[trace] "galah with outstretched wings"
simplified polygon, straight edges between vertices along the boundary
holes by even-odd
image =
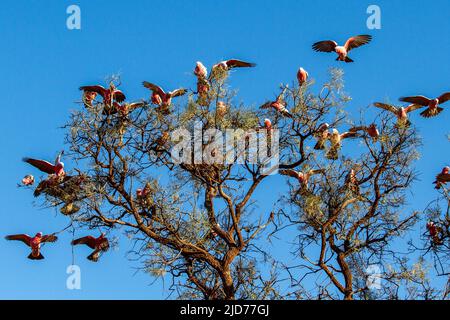
[[[440,105],[450,100],[450,92],[446,92],[437,98],[431,99],[424,96],[420,96],[400,97],[400,101],[406,102],[425,107],[427,107],[427,109],[421,112],[420,115],[426,118],[434,117],[443,111],[443,109]]]
[[[99,258],[101,252],[105,252],[109,250],[109,242],[104,233],[100,233],[102,234],[100,236],[96,238],[92,236],[87,236],[77,239],[73,240],[71,244],[74,246],[83,244],[94,250],[87,258],[89,260],[95,262],[97,262]]]
[[[336,52],[338,56],[336,60],[338,61],[353,62],[353,60],[348,57],[348,53],[353,49],[357,48],[370,42],[373,36],[367,35],[358,35],[349,38],[343,46],[339,46],[336,41],[330,40],[321,41],[314,43],[312,47],[314,51],[319,52]]]
[[[181,96],[185,94],[186,94],[187,90],[183,88],[180,88],[169,92],[165,92],[161,87],[149,82],[145,81],[143,82],[143,86],[152,91],[152,93],[151,100],[153,104],[166,108],[170,106],[171,104],[172,98]]]
[[[49,235],[43,235],[41,231],[34,236],[33,238],[26,234],[21,234],[11,235],[5,236],[6,240],[15,241],[21,241],[31,248],[31,252],[27,259],[36,260],[41,260],[45,258],[40,251],[41,244],[48,242],[53,242],[57,241],[57,237],[53,234]]]
[[[33,166],[43,172],[49,174],[54,174],[59,177],[65,175],[64,168],[64,164],[65,163],[61,162],[61,158],[65,151],[61,151],[57,157],[53,165],[49,162],[44,160],[29,158],[23,158],[23,161]]]
[[[375,102],[374,105],[375,107],[383,109],[388,111],[396,115],[397,117],[397,125],[400,126],[409,126],[410,122],[408,117],[408,113],[409,113],[424,107],[423,106],[416,104],[410,104],[409,106],[405,107],[396,107],[392,105],[378,102]]]

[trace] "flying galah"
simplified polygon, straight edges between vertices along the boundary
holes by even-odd
[[[256,64],[235,59],[231,59],[229,60],[225,60],[218,63],[213,66],[211,70],[210,79],[211,81],[211,78],[217,78],[217,75],[221,75],[222,72],[225,77],[227,73],[230,69],[236,68],[250,67],[254,67],[257,65]]]
[[[126,115],[133,111],[134,110],[139,108],[145,106],[145,102],[140,102],[128,103],[124,103],[120,104],[116,102],[114,102],[112,108],[107,107],[103,109],[103,113],[106,115],[111,115],[116,114],[118,113],[122,115]]]
[[[416,104],[421,106],[428,107],[428,108],[419,114],[425,118],[434,117],[444,110],[439,105],[444,103],[450,100],[450,92],[446,92],[437,98],[433,99],[428,98],[424,96],[420,96],[400,97],[400,101]]]
[[[285,108],[287,104],[284,99],[284,95],[287,89],[286,86],[282,91],[277,97],[275,101],[269,101],[263,104],[260,108],[263,109],[273,108],[275,110],[285,117],[291,118],[293,117],[290,113],[288,109]]]
[[[439,190],[442,186],[443,185],[450,181],[450,167],[447,166],[442,169],[442,171],[436,176],[436,180],[433,183],[435,184],[435,188]]]
[[[350,129],[348,130],[351,132],[355,132],[362,131],[366,133],[376,142],[379,137],[379,132],[376,126],[377,125],[373,123],[368,126],[357,126]]]
[[[345,132],[341,134],[337,129],[333,129],[332,132],[328,138],[331,144],[331,146],[326,156],[328,159],[337,160],[339,151],[341,148],[343,139],[351,138],[355,138],[359,136],[357,132]]]
[[[87,236],[77,239],[73,240],[71,243],[73,246],[83,244],[94,250],[87,258],[89,260],[95,262],[97,262],[99,258],[101,252],[105,252],[109,250],[109,242],[104,233],[100,233],[102,234],[97,238],[96,238],[92,236]]]
[[[300,86],[301,86],[307,81],[308,77],[308,72],[301,67],[300,67],[297,73],[297,78],[299,85]]]
[[[22,180],[22,184],[25,186],[30,186],[34,184],[35,180],[33,175],[26,175]]]
[[[357,35],[359,36],[354,36],[348,39],[344,45],[345,46],[339,46],[336,41],[330,40],[322,41],[314,43],[312,47],[314,51],[319,52],[336,52],[338,56],[336,60],[338,61],[353,62],[353,60],[348,57],[348,52],[353,49],[369,43],[372,38],[370,35]]]
[[[325,143],[329,138],[330,135],[328,129],[329,129],[329,125],[328,123],[324,123],[319,126],[315,135],[317,139],[317,142],[315,146],[314,147],[315,150],[321,150],[325,149]]]
[[[177,97],[186,94],[187,90],[183,88],[177,89],[166,93],[162,88],[154,84],[144,81],[143,83],[144,87],[145,87],[152,91],[152,95],[151,99],[154,104],[162,107],[165,108],[170,107],[171,103],[173,97]]]
[[[288,170],[281,170],[278,172],[282,175],[284,175],[289,176],[297,179],[301,185],[303,187],[307,188],[310,177],[317,174],[324,174],[326,170],[322,169],[319,169],[311,170],[304,172],[300,172],[290,169],[286,169]]]
[[[80,90],[84,91],[84,95],[86,98],[86,92],[94,92],[102,96],[103,100],[103,103],[107,105],[111,105],[113,101],[121,102],[125,100],[126,98],[122,91],[116,89],[115,85],[111,81],[109,88],[104,88],[103,86],[99,85],[87,86],[83,86],[79,88]]]
[[[423,107],[423,106],[416,104],[412,104],[406,107],[395,107],[395,106],[383,103],[376,102],[375,101],[374,106],[388,111],[396,115],[397,117],[397,125],[400,126],[409,126],[410,122],[408,118],[408,113],[419,109]]]
[[[196,66],[194,70],[194,74],[199,78],[203,78],[203,79],[207,77],[207,68],[199,61],[197,61],[196,64]]]
[[[64,164],[65,163],[61,162],[61,158],[65,151],[61,151],[59,155],[57,157],[55,161],[54,165],[47,161],[29,158],[24,158],[23,161],[26,162],[39,169],[39,170],[48,174],[54,174],[58,177],[64,176],[65,175],[64,168]]]
[[[58,241],[56,235],[43,235],[41,231],[33,237],[28,236],[30,235],[24,234],[10,235],[6,236],[6,240],[10,240],[21,241],[31,248],[31,252],[27,259],[36,260],[41,260],[45,258],[40,251],[41,243],[52,242]]]
[[[92,107],[92,103],[95,99],[97,95],[97,93],[92,91],[84,91],[82,99],[86,107]]]

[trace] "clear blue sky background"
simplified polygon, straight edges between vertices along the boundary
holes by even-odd
[[[120,72],[123,84],[122,88],[131,100],[147,97],[148,93],[140,84],[142,80],[150,80],[170,89],[180,86],[194,88],[195,82],[191,73],[196,61],[201,59],[207,67],[225,58],[240,58],[259,63],[256,69],[234,73],[230,83],[239,90],[240,98],[247,103],[256,105],[273,96],[279,83],[292,81],[299,66],[303,66],[318,83],[325,81],[329,66],[340,66],[346,70],[346,90],[353,98],[347,109],[358,120],[359,109],[378,99],[396,101],[399,96],[421,94],[436,96],[450,89],[450,43],[448,39],[450,4],[449,0],[431,1],[286,1],[189,0],[169,1],[67,1],[57,0],[33,1],[4,0],[0,12],[0,38],[2,45],[0,52],[0,86],[2,90],[2,124],[0,165],[2,169],[0,236],[15,233],[53,232],[65,227],[66,220],[53,210],[34,207],[31,192],[16,188],[17,181],[32,170],[19,160],[24,156],[53,158],[63,145],[63,130],[57,128],[65,123],[70,110],[79,107],[75,102],[80,100],[79,86],[83,84],[103,83],[105,76]],[[124,258],[130,244],[122,238],[119,249],[104,256],[100,264],[93,264],[86,260],[87,248],[76,248],[76,263],[82,267],[82,291],[66,290],[66,267],[71,263],[70,234],[63,234],[59,243],[44,247],[45,261],[36,263],[25,258],[29,252],[23,245],[0,240],[0,298],[71,298],[132,299],[165,298],[168,293],[160,282],[150,287],[151,278],[141,273],[133,274],[136,264]],[[421,178],[411,196],[411,207],[421,209],[437,195],[430,184],[438,170],[449,163],[450,151],[445,137],[449,132],[450,110],[445,110],[441,116],[429,120],[413,115],[412,119],[417,122],[424,140],[422,155],[417,167]],[[373,43],[351,53],[355,64],[336,63],[334,55],[315,53],[310,49],[313,42],[331,38],[343,43],[349,35],[368,33],[374,36]],[[371,4],[380,5],[382,12],[382,30],[366,29],[366,8]],[[82,30],[66,29],[66,8],[73,3],[81,6]],[[273,206],[266,200],[260,206]]]

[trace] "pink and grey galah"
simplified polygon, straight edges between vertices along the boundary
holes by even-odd
[[[424,107],[423,106],[416,104],[411,104],[406,107],[396,107],[392,105],[378,102],[374,102],[374,106],[388,111],[396,115],[397,119],[397,125],[400,126],[408,126],[411,124],[409,120],[408,113],[409,113]]]
[[[324,174],[326,170],[322,169],[317,169],[309,170],[304,172],[300,171],[296,171],[291,169],[287,169],[285,170],[281,170],[278,172],[282,175],[290,176],[291,177],[296,178],[302,187],[307,188],[308,186],[309,179],[314,175],[320,174]]]
[[[32,175],[26,175],[22,180],[22,184],[25,186],[30,186],[34,184],[35,180],[34,176]]]
[[[328,139],[329,140],[331,145],[329,150],[326,155],[327,158],[333,160],[337,160],[338,158],[339,152],[342,146],[342,142],[344,139],[351,138],[355,138],[360,136],[357,132],[353,132],[349,131],[350,132],[339,133],[338,129],[333,129]]]
[[[235,59],[231,59],[229,60],[225,60],[213,65],[212,70],[211,68],[210,80],[215,79],[226,77],[228,71],[235,68],[242,68],[255,67],[256,65],[255,63],[247,62],[241,60]]]
[[[406,102],[422,106],[428,108],[419,114],[426,118],[434,117],[443,111],[443,109],[440,105],[450,100],[450,92],[446,92],[437,98],[431,99],[421,95],[417,96],[401,97],[400,101]]]
[[[61,151],[58,155],[53,165],[50,162],[43,160],[28,158],[24,158],[23,161],[35,167],[41,171],[50,175],[55,175],[58,177],[64,176],[65,174],[64,168],[64,164],[61,160],[61,158],[65,151]]]
[[[6,240],[21,241],[29,247],[31,248],[31,252],[28,257],[28,259],[35,260],[41,260],[45,258],[40,251],[41,244],[48,242],[53,242],[57,241],[57,237],[53,234],[49,235],[43,235],[42,232],[38,232],[34,237],[30,237],[29,235],[25,234],[10,235],[6,236]]]
[[[449,182],[450,182],[450,167],[447,166],[442,169],[442,171],[436,176],[436,180],[432,183],[435,184],[435,189],[441,189],[442,186]]]
[[[314,43],[312,47],[314,51],[319,52],[335,52],[338,56],[336,60],[338,61],[353,62],[353,60],[348,57],[348,53],[353,49],[357,48],[370,42],[373,36],[367,35],[358,35],[349,38],[343,46],[339,46],[337,42],[330,40],[321,41]]]
[[[304,69],[301,67],[300,67],[297,73],[297,78],[299,85],[300,86],[301,86],[307,81],[308,77],[308,72]]]
[[[325,149],[325,144],[327,140],[328,140],[330,135],[329,131],[328,131],[330,126],[329,125],[328,123],[322,123],[318,128],[316,131],[316,133],[314,134],[317,140],[317,142],[314,147],[315,150],[321,150]]]
[[[153,104],[166,108],[170,106],[172,101],[172,98],[181,96],[185,94],[186,94],[187,90],[183,88],[180,88],[169,92],[165,92],[161,87],[149,82],[145,81],[144,81],[142,85],[152,91],[152,93],[151,100]]]
[[[357,132],[362,131],[366,133],[375,141],[378,139],[380,134],[376,124],[373,123],[368,126],[356,126],[348,130],[351,132]]]
[[[118,90],[115,86],[113,82],[111,82],[109,88],[105,88],[100,85],[84,86],[78,88],[84,92],[83,100],[89,104],[95,98],[96,94],[101,95],[103,99],[103,103],[107,105],[112,105],[113,101],[121,102],[125,101],[126,98],[122,91]],[[95,95],[92,93],[96,93]]]
[[[73,245],[73,246],[82,244],[85,245],[94,250],[87,258],[89,260],[95,262],[97,262],[99,258],[101,252],[105,252],[109,250],[110,245],[108,239],[106,238],[104,233],[100,233],[102,234],[100,236],[96,238],[92,236],[87,236],[77,239],[73,240],[71,244]]]
[[[207,77],[207,68],[199,61],[197,61],[196,64],[196,66],[194,70],[194,74],[199,78],[203,78],[203,79]]]
[[[263,104],[260,108],[263,109],[267,109],[272,108],[283,116],[286,117],[291,118],[293,117],[287,108],[286,109],[287,104],[284,99],[284,96],[287,89],[287,87],[284,87],[282,91],[277,97],[275,101],[269,101]]]

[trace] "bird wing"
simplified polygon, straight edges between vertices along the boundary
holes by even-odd
[[[9,235],[5,237],[6,240],[15,241],[21,241],[27,245],[29,246],[30,245],[31,237],[26,234],[18,234],[16,235]]]
[[[57,237],[56,235],[52,234],[50,235],[46,235],[42,236],[41,241],[42,243],[47,242],[56,242],[58,238]]]
[[[367,131],[367,127],[365,126],[357,126],[350,128],[349,131],[350,132]]]
[[[424,107],[423,105],[416,104],[413,104],[409,105],[409,106],[405,108],[405,111],[408,113]]]
[[[398,111],[398,110],[395,106],[383,103],[377,102],[375,102],[374,105],[376,107],[381,108],[385,110],[389,111],[393,113],[397,113]]]
[[[407,102],[413,104],[417,104],[423,106],[428,106],[430,99],[424,96],[419,95],[419,96],[402,97],[398,100],[405,102]]]
[[[105,96],[106,89],[103,86],[99,85],[95,85],[91,86],[81,86],[79,89],[86,92],[86,91],[95,92],[99,94],[103,97]]]
[[[229,59],[231,60],[227,60],[226,63],[229,69],[239,67],[254,67],[257,65],[254,63],[252,63],[239,60],[235,59]]]
[[[271,107],[272,103],[271,101],[267,101],[267,102],[263,104],[260,108],[263,109],[267,109]]]
[[[450,182],[450,174],[446,173],[448,174],[440,173],[441,174],[437,175],[436,180],[442,182]]]
[[[344,46],[347,50],[347,52],[353,49],[369,43],[371,41],[372,37],[369,35],[357,35],[359,36],[354,36],[348,39],[345,44]]]
[[[86,236],[81,238],[73,240],[71,244],[74,245],[84,244],[91,248],[91,249],[95,249],[96,245],[96,238],[95,238],[92,236]]]
[[[175,90],[171,92],[170,91],[170,95],[173,97],[176,97],[181,96],[187,93],[187,89],[181,88]]]
[[[145,103],[143,102],[133,102],[135,103],[130,103],[128,106],[129,110],[132,110],[145,106]]]
[[[297,172],[296,171],[291,169],[286,169],[288,170],[280,170],[279,172],[281,175],[285,175],[296,178],[298,179],[298,175],[299,176]]]
[[[126,97],[123,92],[119,90],[115,90],[114,93],[114,100],[116,100],[118,102],[123,102],[126,98]]]
[[[443,103],[449,100],[450,100],[450,92],[447,92],[443,94],[437,99],[439,99],[439,103]]]
[[[165,95],[165,91],[160,87],[156,85],[146,81],[143,81],[143,86],[155,92],[156,91],[160,96],[164,96]]]
[[[55,166],[47,161],[29,158],[24,158],[23,161],[37,168],[41,171],[46,173],[51,174],[55,173]]]
[[[358,133],[357,132],[353,132],[349,131],[350,132],[345,132],[341,134],[341,139],[351,138],[355,138],[358,137]]]
[[[330,40],[325,40],[327,41],[321,41],[314,43],[312,47],[314,51],[319,52],[333,52],[338,44],[334,41]]]

